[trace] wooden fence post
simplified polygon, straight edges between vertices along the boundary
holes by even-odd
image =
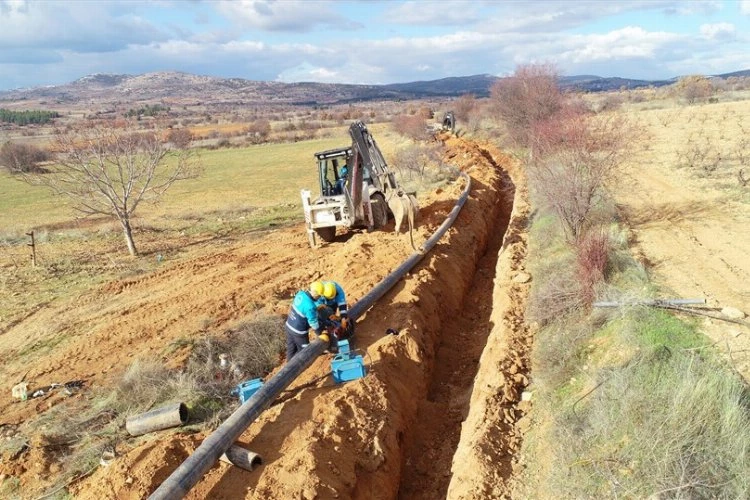
[[[32,266],[36,268],[36,263],[35,244],[34,233],[32,230],[30,233],[26,233],[31,239],[31,243],[27,245],[31,247],[31,258]]]

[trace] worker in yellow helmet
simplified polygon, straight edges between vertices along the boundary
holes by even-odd
[[[308,290],[301,290],[295,295],[285,324],[286,336],[286,342],[287,362],[305,347],[309,344],[309,329],[313,329],[318,336],[322,335],[323,326],[318,318],[318,313],[316,301],[322,297],[324,292],[324,284],[320,281],[313,281]]]
[[[346,300],[346,296],[343,287],[334,281],[321,281],[323,286],[321,296],[315,301],[318,306],[325,305],[335,314],[341,317],[341,326],[346,330],[349,319],[348,316],[348,308]]]

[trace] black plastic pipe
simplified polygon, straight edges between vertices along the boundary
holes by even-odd
[[[182,499],[224,453],[229,449],[251,423],[274,401],[276,397],[308,367],[327,347],[329,343],[316,339],[290,360],[251,397],[214,431],[201,444],[150,496],[149,500]],[[469,175],[462,173],[466,183],[464,190],[446,219],[430,238],[420,247],[419,251],[413,253],[398,267],[349,309],[349,314],[354,320],[367,310],[421,260],[434,246],[454,222],[467,199],[470,191],[471,183]]]

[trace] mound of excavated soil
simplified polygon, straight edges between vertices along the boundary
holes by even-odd
[[[252,473],[217,463],[189,494],[188,498],[392,498],[396,496],[434,498],[447,495],[453,453],[458,446],[460,458],[453,463],[454,480],[450,491],[459,497],[486,490],[510,472],[510,458],[520,437],[515,427],[522,412],[513,406],[525,384],[527,336],[521,321],[526,284],[510,281],[515,272],[524,268],[523,212],[510,213],[515,186],[506,172],[513,170],[511,161],[492,148],[451,137],[445,141],[447,157],[472,177],[472,193],[452,229],[412,272],[359,319],[355,347],[365,352],[370,371],[365,378],[337,386],[328,376],[331,355],[321,356],[241,437],[240,444],[262,455],[265,463]],[[193,259],[165,265],[159,272],[116,281],[61,307],[41,309],[3,334],[3,350],[23,342],[18,335],[43,337],[50,322],[82,326],[86,333],[66,340],[37,367],[6,365],[4,372],[19,379],[26,370],[30,381],[86,379],[92,385],[105,386],[138,355],[158,352],[171,341],[199,334],[202,320],[212,318],[217,332],[262,306],[284,316],[293,293],[318,277],[331,278],[345,285],[351,302],[358,300],[411,253],[407,235],[387,232],[358,233],[310,251],[302,227],[275,231],[240,245],[218,248]],[[139,445],[123,443],[114,462],[75,485],[76,498],[143,498],[153,491],[198,445],[205,436],[164,432]],[[463,187],[460,181],[421,200],[421,220],[414,239],[423,242],[447,216]],[[0,409],[4,423],[16,424],[45,408],[3,402]],[[11,471],[30,487],[36,481],[29,452],[15,462]],[[401,331],[398,336],[384,334],[388,327]],[[491,470],[495,459],[506,465]],[[493,348],[483,349],[489,337]],[[11,472],[3,462],[0,472]],[[494,434],[508,431],[507,439]],[[509,220],[511,231],[503,238]]]

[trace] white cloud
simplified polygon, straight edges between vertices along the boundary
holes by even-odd
[[[7,50],[13,48],[29,48],[46,49],[54,51],[67,49],[82,52],[114,51],[123,48],[129,44],[146,43],[168,40],[168,33],[136,13],[137,9],[123,10],[117,3],[95,2],[25,2],[0,0],[0,50]]]
[[[740,9],[741,13],[746,15],[750,15],[750,0],[741,0],[740,3]]]
[[[408,1],[401,3],[393,3],[391,8],[386,11],[383,16],[386,21],[397,24],[441,26],[447,26],[464,25],[474,23],[481,19],[479,9],[481,2],[468,2],[460,0],[444,0],[440,1],[430,0],[421,0],[419,1]]]
[[[562,53],[562,59],[567,59],[575,63],[603,61],[638,58],[653,59],[663,45],[681,37],[677,35],[663,32],[648,32],[640,27],[629,26],[609,33],[573,37],[569,42],[574,46]]]
[[[264,0],[222,0],[214,4],[220,13],[226,16],[229,21],[247,28],[271,31],[309,32],[319,27],[326,27],[340,29],[356,29],[362,26],[345,18],[332,9],[330,2],[322,1],[286,0],[282,1]]]
[[[722,22],[724,23],[706,24],[700,25],[700,33],[705,39],[716,40],[722,39],[724,40],[734,38],[736,34],[736,30],[734,25],[730,23]]]

